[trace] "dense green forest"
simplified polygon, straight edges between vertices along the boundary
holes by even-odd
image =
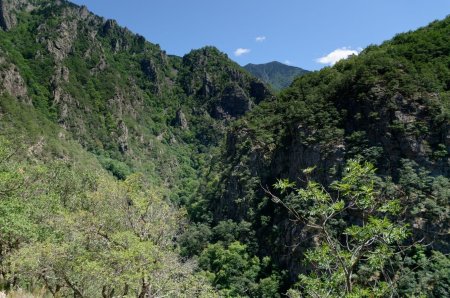
[[[244,70],[245,69],[258,78],[272,87],[274,90],[279,91],[288,87],[289,87],[296,77],[309,73],[309,71],[303,69],[298,67],[288,65],[275,61],[263,64],[248,64],[244,66]]]
[[[449,221],[450,169],[450,17],[414,31],[398,35],[378,46],[369,46],[361,53],[330,67],[297,77],[291,86],[277,94],[214,47],[204,47],[181,57],[168,55],[159,47],[111,20],[105,20],[70,2],[43,0],[0,0],[0,296],[15,297],[436,297],[450,297]]]

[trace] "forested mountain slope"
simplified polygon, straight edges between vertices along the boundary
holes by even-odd
[[[206,152],[201,146],[211,147],[217,145],[229,121],[241,116],[259,102],[271,96],[263,84],[242,71],[240,67],[214,48],[210,47],[195,51],[182,58],[169,56],[155,44],[148,43],[144,38],[121,27],[113,20],[105,20],[92,14],[84,7],[79,7],[65,1],[32,1],[2,0],[3,30],[0,34],[1,44],[2,87],[12,96],[17,98],[24,104],[32,105],[35,109],[68,132],[87,150],[95,154],[103,165],[117,177],[122,178],[137,169],[151,175],[156,183],[164,183],[168,188],[176,187],[180,177],[196,176],[193,163],[198,163],[193,154]]]
[[[449,237],[450,113],[450,17],[415,31],[399,35],[379,46],[369,46],[360,55],[340,62],[334,66],[300,77],[274,101],[263,103],[233,125],[222,154],[213,165],[208,185],[204,186],[205,199],[197,204],[204,208],[200,215],[209,210],[213,226],[219,226],[230,219],[237,225],[249,226],[255,237],[249,240],[235,231],[236,236],[260,256],[270,256],[278,267],[288,270],[288,279],[295,280],[298,273],[309,272],[305,262],[305,250],[318,243],[304,224],[295,224],[292,213],[267,193],[280,194],[272,185],[281,179],[288,179],[299,187],[307,186],[306,181],[314,180],[326,185],[341,178],[349,160],[369,161],[377,167],[377,187],[382,195],[401,200],[402,211],[394,219],[408,224],[412,233],[407,242],[428,244],[426,255],[432,255],[434,251],[449,253]],[[359,223],[364,213],[344,212],[340,220],[346,223]],[[405,282],[403,295],[421,290],[423,280]],[[297,208],[309,209],[302,202]],[[429,296],[440,296],[431,290]]]
[[[193,51],[184,57],[169,56],[156,45],[120,26],[113,20],[106,20],[91,13],[85,8],[66,1],[0,0],[0,193],[1,206],[0,243],[0,288],[10,290],[24,288],[31,291],[44,287],[47,293],[60,296],[97,297],[156,295],[180,296],[185,295],[209,297],[216,295],[206,278],[196,274],[196,262],[180,258],[176,240],[186,228],[187,218],[182,205],[187,204],[196,193],[202,171],[224,135],[227,126],[262,101],[271,100],[272,95],[262,82],[251,76],[213,46]]]
[[[310,72],[301,68],[288,65],[275,61],[263,64],[248,64],[244,66],[245,69],[255,76],[268,84],[273,88],[278,91],[283,89],[289,87],[296,77],[309,73]]]
[[[12,293],[21,289],[38,297],[49,295],[60,297],[282,297],[346,296],[353,297],[417,296],[440,297],[450,296],[449,226],[450,170],[450,17],[415,31],[401,34],[379,46],[369,46],[360,55],[296,79],[290,87],[276,96],[263,84],[214,47],[205,47],[181,57],[167,55],[162,49],[111,20],[105,20],[70,2],[43,0],[0,0],[0,290]]]

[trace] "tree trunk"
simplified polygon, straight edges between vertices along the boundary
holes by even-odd
[[[141,298],[149,297],[145,294],[147,294],[149,287],[148,283],[145,278],[142,278],[142,287],[141,292],[138,297]]]
[[[353,273],[349,272],[345,274],[346,284],[346,292],[347,294],[352,292],[352,285],[351,278],[352,274]]]

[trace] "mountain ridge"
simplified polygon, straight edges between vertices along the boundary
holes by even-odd
[[[430,205],[448,206],[448,196],[431,198],[433,193],[439,192],[436,180],[449,182],[450,168],[449,69],[446,65],[450,57],[449,47],[450,17],[414,31],[400,34],[379,46],[370,46],[359,55],[339,62],[333,67],[299,77],[275,101],[264,103],[235,124],[227,137],[227,145],[224,151],[224,163],[216,166],[220,183],[207,201],[217,223],[232,218],[236,221],[250,221],[256,228],[261,250],[271,245],[272,256],[283,268],[289,268],[294,280],[296,273],[302,272],[301,259],[304,248],[296,239],[309,232],[300,225],[290,225],[287,212],[268,199],[265,189],[286,178],[303,187],[311,180],[327,185],[339,179],[346,166],[345,161],[352,159],[369,161],[377,167],[380,179],[386,179],[385,184],[393,183],[398,192],[392,195],[401,199],[405,207],[403,217],[413,229],[413,239],[424,239],[433,244],[435,249],[445,253],[449,250],[448,241],[440,237],[448,227],[445,219],[427,227],[415,224],[419,217],[431,224],[434,212],[425,211],[421,213],[414,207],[423,204],[426,196]],[[431,183],[412,187],[408,180],[417,175]],[[275,227],[284,231],[271,234]],[[273,247],[273,242],[280,243],[277,248]],[[311,169],[315,169],[312,174],[307,174]]]
[[[175,297],[307,297],[306,281],[319,277],[313,285],[326,293],[348,295],[339,270],[330,285],[328,275],[341,265],[331,266],[323,273],[311,255],[335,255],[323,243],[324,236],[296,219],[286,205],[301,213],[332,198],[336,204],[326,207],[337,215],[327,228],[328,235],[349,246],[375,230],[375,239],[385,239],[385,224],[405,225],[405,242],[395,243],[393,254],[366,246],[371,258],[362,257],[351,265],[354,296],[410,296],[445,297],[450,294],[448,244],[450,185],[450,16],[412,32],[400,34],[379,46],[369,46],[359,55],[339,62],[334,66],[299,76],[284,90],[275,96],[266,85],[213,46],[205,46],[180,57],[167,54],[164,50],[111,20],[96,16],[83,7],[61,0],[0,0],[0,291],[44,289],[48,295],[67,297],[142,297],[166,294]],[[362,174],[370,163],[378,169],[369,171],[370,177],[348,176],[350,165],[360,162]],[[390,203],[382,208],[399,209],[389,215],[369,204],[374,198]],[[349,193],[362,198],[361,206],[352,205]],[[369,212],[374,220],[366,225]],[[307,190],[318,185],[313,194]]]
[[[16,55],[29,55],[23,61],[15,61],[17,72],[8,74],[12,77],[24,72],[22,68],[34,67],[26,73],[31,77],[40,70],[41,74],[32,80],[36,82],[33,88],[8,88],[22,90],[28,101],[58,122],[63,128],[72,131],[88,150],[96,152],[110,151],[105,155],[113,155],[123,160],[141,156],[144,143],[151,143],[154,137],[161,138],[157,142],[175,140],[170,127],[150,120],[155,113],[167,118],[164,122],[171,122],[176,116],[176,111],[181,109],[189,122],[196,123],[195,118],[207,118],[216,133],[206,133],[200,138],[205,139],[207,135],[220,135],[224,131],[219,122],[233,120],[252,108],[254,104],[271,95],[265,86],[247,74],[235,63],[215,48],[209,47],[194,51],[182,57],[169,56],[156,45],[148,42],[141,36],[119,26],[116,21],[99,17],[91,13],[83,6],[78,6],[66,1],[21,1],[1,0],[3,19],[16,20],[5,27],[6,37],[9,31],[28,42],[27,35],[31,33],[36,35],[40,42],[17,46],[10,42],[10,50]],[[35,18],[45,16],[40,23],[29,23],[29,28],[17,28],[26,25],[32,10]],[[80,112],[79,105],[92,112],[91,117]],[[191,111],[194,106],[204,110],[208,115]],[[219,100],[222,95],[234,103],[230,106],[226,104],[227,99]],[[45,53],[44,58],[34,59],[39,52]],[[30,80],[29,78],[19,79],[22,83]],[[117,145],[111,144],[111,135],[114,140]],[[147,130],[154,126],[153,133]],[[166,107],[160,105],[164,100]],[[148,111],[151,105],[153,112]],[[196,60],[190,60],[194,55]]]
[[[274,90],[279,91],[285,88],[289,87],[296,77],[309,73],[309,71],[303,69],[295,66],[287,65],[277,61],[267,62],[269,63],[259,64],[254,64],[250,63],[242,67],[252,74],[271,86]]]

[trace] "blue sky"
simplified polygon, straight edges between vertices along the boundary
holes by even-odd
[[[249,63],[263,63],[276,60],[311,70],[315,70],[334,63],[337,59],[356,52],[370,44],[378,44],[398,33],[416,29],[436,19],[442,19],[450,13],[450,0],[278,0],[74,0],[73,2],[86,5],[91,11],[103,17],[115,19],[123,26],[146,37],[150,42],[157,43],[170,54],[183,55],[194,49],[212,44],[228,54],[230,58],[242,65]]]

